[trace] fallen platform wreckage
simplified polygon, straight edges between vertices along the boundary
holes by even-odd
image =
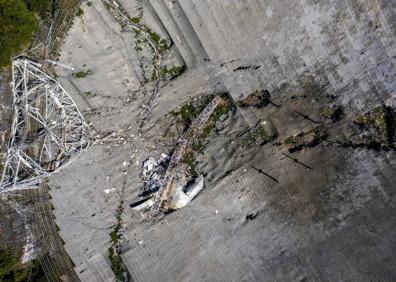
[[[6,192],[37,187],[42,178],[56,172],[67,164],[70,158],[88,147],[92,140],[89,128],[74,102],[64,88],[53,78],[41,70],[41,65],[22,57],[13,60],[12,67],[13,118],[8,149],[0,184],[0,192]]]
[[[192,201],[204,187],[204,179],[202,174],[195,179],[189,179],[186,167],[182,161],[192,143],[202,132],[211,115],[222,100],[221,96],[216,96],[205,108],[193,122],[185,134],[179,138],[174,151],[169,161],[166,154],[161,154],[161,159],[157,162],[153,157],[149,157],[143,164],[143,176],[145,183],[138,196],[146,198],[131,204],[132,209],[142,211],[146,211],[150,217],[155,217],[161,214],[161,212],[165,212],[182,208]]]

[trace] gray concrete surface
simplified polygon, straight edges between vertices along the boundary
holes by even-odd
[[[99,144],[91,148],[60,173],[49,178],[57,223],[66,248],[79,271],[88,267],[87,274],[78,276],[84,281],[109,281],[108,271],[101,273],[95,262],[105,263],[119,198],[123,197],[125,205],[122,220],[121,257],[135,281],[395,281],[396,256],[393,251],[396,247],[395,193],[396,163],[394,151],[378,151],[337,147],[324,142],[313,148],[306,148],[292,155],[313,168],[309,170],[281,155],[288,150],[280,143],[288,136],[312,129],[313,125],[292,110],[309,114],[311,118],[325,122],[319,113],[322,107],[335,104],[342,106],[345,112],[343,120],[331,127],[329,134],[335,138],[347,129],[357,115],[382,103],[396,107],[396,2],[387,0],[347,1],[262,1],[184,0],[174,1],[152,0],[145,3],[143,18],[164,36],[174,42],[173,59],[186,62],[188,70],[176,79],[162,83],[160,100],[139,136],[137,119],[146,98],[139,82],[139,60],[134,50],[133,34],[123,32],[101,3],[92,1],[92,6],[83,5],[84,16],[76,20],[63,46],[59,61],[93,72],[86,77],[78,79],[72,76],[72,72],[58,69],[59,78],[93,126],[100,132],[108,134],[115,132],[118,143]],[[137,198],[141,162],[150,154],[156,156],[171,149],[175,139],[164,137],[164,132],[174,126],[167,113],[197,96],[227,90],[236,101],[257,89],[268,89],[279,108],[270,105],[261,109],[239,109],[223,123],[224,129],[211,134],[203,154],[197,158],[198,168],[205,176],[206,187],[192,203],[156,222],[146,221],[127,206]],[[277,140],[262,146],[247,145],[236,135],[252,126],[259,118],[271,119],[279,132]],[[139,5],[137,1],[121,1],[128,12],[134,13]],[[252,164],[278,179],[279,184],[252,169]],[[122,166],[124,161],[130,162],[131,166]],[[125,192],[119,195],[125,182]],[[114,188],[107,194],[104,190]]]

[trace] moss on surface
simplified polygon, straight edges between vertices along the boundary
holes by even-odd
[[[79,71],[75,73],[71,74],[74,76],[72,77],[79,78],[83,78],[91,74],[91,70],[83,70]]]
[[[364,131],[360,136],[353,138],[354,139],[349,141],[356,144],[371,144],[372,147],[395,148],[396,134],[396,114],[394,110],[390,107],[384,106],[386,105],[381,105],[365,113],[358,116],[354,119],[354,123],[360,126]]]
[[[78,17],[80,17],[84,15],[84,11],[80,8],[79,8],[76,15]]]
[[[216,123],[220,120],[222,116],[228,113],[232,108],[233,104],[231,99],[227,93],[216,93],[214,94],[207,95],[196,98],[192,101],[182,105],[179,111],[173,110],[169,112],[169,117],[173,119],[172,123],[180,136],[188,130],[193,122],[205,108],[213,99],[217,95],[221,96],[222,100],[213,112],[209,119],[202,129],[202,132],[192,141],[190,151],[184,156],[184,163],[186,164],[188,173],[193,176],[196,175],[196,155],[204,152],[205,146],[207,143],[207,139],[212,132],[216,129]],[[168,134],[171,130],[167,129],[162,136],[168,136]]]
[[[185,155],[184,159],[184,163],[187,165],[188,173],[193,176],[197,174],[196,170],[195,161],[195,157],[193,152],[189,152]]]
[[[134,18],[130,18],[130,19],[133,23],[138,24],[140,23],[141,18],[137,17],[132,17]]]
[[[156,46],[161,54],[165,54],[164,53],[168,48],[169,50],[169,46],[166,41],[166,40],[161,38],[157,33],[153,31],[149,28],[146,26],[145,25],[145,30],[149,33],[150,37],[151,38],[153,42]]]
[[[121,238],[120,233],[122,226],[122,220],[121,216],[123,211],[123,205],[124,203],[122,199],[121,199],[115,215],[116,221],[117,221],[115,226],[111,233],[109,234],[111,239],[112,244],[108,251],[108,257],[110,261],[112,270],[116,277],[117,281],[121,281],[124,282],[129,281],[128,274],[127,270],[118,252],[118,247],[119,239]]]
[[[266,90],[257,90],[252,93],[241,100],[239,100],[237,104],[242,107],[255,107],[260,108],[266,105],[271,102],[270,97],[271,99],[270,93]]]
[[[365,126],[371,128],[386,129],[387,125],[387,112],[385,107],[380,106],[375,108],[371,111],[361,115],[355,118],[354,122],[359,125]]]
[[[184,72],[186,68],[185,65],[181,65],[179,66],[174,66],[169,69],[167,68],[166,67],[161,70],[161,75],[164,77],[168,77],[169,79],[173,79],[177,77]]]
[[[333,120],[334,121],[339,121],[343,116],[343,112],[341,108],[339,107],[326,107],[322,109],[320,113],[322,117]]]
[[[301,150],[304,148],[310,148],[314,147],[319,144],[325,139],[326,139],[327,135],[326,131],[324,127],[318,126],[320,127],[315,128],[315,129],[304,132],[300,132],[300,133],[294,136],[287,137],[283,142],[283,143],[288,149],[290,153]]]

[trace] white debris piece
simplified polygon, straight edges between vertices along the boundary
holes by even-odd
[[[151,171],[158,165],[154,157],[151,156],[143,162],[143,175],[146,176],[147,176],[150,171]]]
[[[202,175],[200,175],[195,181],[193,184],[188,187],[186,187],[183,185],[176,188],[174,193],[172,202],[171,207],[173,209],[178,209],[182,208],[192,201],[203,188],[204,186],[204,179]]]
[[[112,188],[110,189],[106,189],[103,191],[107,194],[110,194],[108,193],[112,192],[116,190],[116,188]]]

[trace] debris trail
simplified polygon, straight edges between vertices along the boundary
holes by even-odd
[[[154,52],[154,57],[156,60],[156,70],[155,68],[156,75],[155,88],[147,103],[143,108],[141,115],[142,122],[144,122],[149,116],[153,107],[157,104],[160,93],[160,83],[162,79],[161,70],[163,59],[162,53],[161,51],[151,37],[150,33],[142,26],[133,22],[122,7],[121,4],[114,0],[105,0],[105,3],[108,4],[111,9],[111,13],[121,25],[123,29],[130,28],[137,31],[142,33],[147,41],[151,50]]]

